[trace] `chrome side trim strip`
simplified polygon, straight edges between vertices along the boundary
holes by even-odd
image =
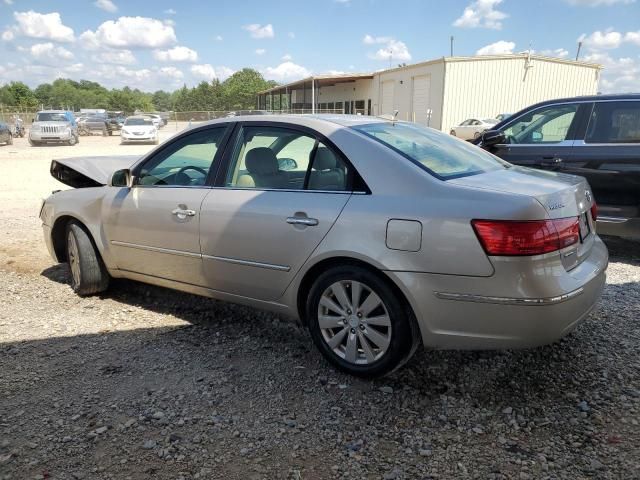
[[[215,260],[224,262],[229,263],[260,268],[287,272],[291,271],[289,266],[271,264],[253,261],[244,260],[232,258],[216,256],[207,255],[203,255],[202,258],[205,259]]]
[[[628,221],[629,220],[628,218],[620,217],[606,216],[598,215],[597,222],[608,223],[624,223]]]
[[[196,258],[201,258],[201,254],[199,253],[190,252],[177,250],[158,247],[136,244],[125,242],[112,240],[111,243],[113,245],[142,250],[175,255]]]
[[[508,305],[548,305],[561,303],[582,294],[584,290],[582,287],[569,293],[554,297],[540,298],[520,298],[498,297],[469,294],[442,292],[434,292],[435,296],[440,299],[462,301],[480,303],[486,303]]]

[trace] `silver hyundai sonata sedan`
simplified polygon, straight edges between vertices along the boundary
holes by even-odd
[[[53,160],[51,175],[75,189],[56,192],[44,201],[40,214],[48,249],[57,262],[69,262],[72,288],[81,296],[105,291],[111,278],[126,278],[265,309],[301,320],[327,361],[354,375],[379,376],[405,364],[421,342],[427,348],[468,349],[522,348],[551,343],[573,330],[591,312],[604,286],[609,253],[595,231],[596,205],[584,178],[517,167],[457,138],[412,124],[362,116],[274,116],[218,119],[183,132],[142,157],[100,157]]]

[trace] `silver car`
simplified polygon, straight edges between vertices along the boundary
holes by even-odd
[[[54,159],[50,168],[53,176],[76,189],[57,192],[44,201],[40,214],[49,251],[57,262],[69,262],[72,288],[81,296],[105,291],[111,278],[126,278],[269,310],[302,321],[323,355],[338,368],[356,375],[375,376],[387,373],[407,362],[417,347],[459,349],[523,348],[550,343],[572,331],[591,312],[604,286],[609,253],[595,231],[595,202],[584,178],[517,167],[457,138],[412,124],[358,116],[252,116],[218,119],[182,132],[143,157]]]

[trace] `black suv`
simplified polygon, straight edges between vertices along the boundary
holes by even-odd
[[[640,94],[587,96],[561,99],[542,102],[526,108],[504,120],[485,133],[473,142],[512,164],[584,176],[588,180],[598,205],[598,233],[613,235],[640,237]]]

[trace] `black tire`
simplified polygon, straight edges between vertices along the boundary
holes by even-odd
[[[450,135],[455,136],[456,136],[456,134],[455,130],[451,130],[450,133]]]
[[[382,376],[391,372],[405,364],[411,357],[416,350],[418,330],[414,328],[411,314],[405,303],[382,276],[364,268],[354,265],[347,265],[332,268],[321,274],[314,282],[309,292],[305,311],[307,323],[312,338],[317,347],[326,359],[337,368],[347,373],[361,377],[370,378]],[[358,364],[347,361],[335,352],[327,343],[320,327],[318,319],[318,310],[323,293],[336,282],[346,282],[353,281],[361,283],[380,297],[390,319],[391,329],[389,344],[385,353],[374,361],[366,364]],[[364,355],[364,349],[358,348],[358,354]],[[351,334],[358,329],[352,328]]]
[[[9,135],[6,143],[8,145],[12,145],[13,143],[13,137],[10,133]]]
[[[78,222],[72,221],[67,225],[66,236],[67,261],[69,265],[70,273],[70,284],[75,293],[81,296],[86,296],[95,294],[104,291],[108,288],[110,277],[93,241],[85,229]]]
[[[79,139],[73,135],[72,134],[68,142],[69,147],[70,146],[73,146],[77,144],[77,140]]]

